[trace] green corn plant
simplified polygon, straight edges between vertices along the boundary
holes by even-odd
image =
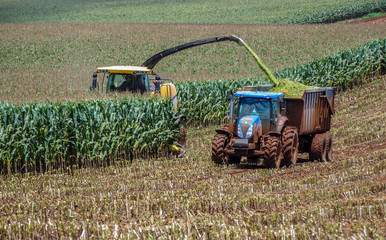
[[[173,142],[179,131],[178,127],[174,123],[173,106],[171,102],[156,98],[146,99],[133,98],[129,99],[101,101],[102,100],[74,103],[38,103],[19,105],[0,104],[0,153],[2,172],[7,173],[10,165],[15,172],[40,169],[42,165],[55,167],[71,164],[81,164],[86,161],[96,165],[102,165],[104,161],[118,158],[120,154],[128,154],[134,152],[152,152],[164,149]]]
[[[335,10],[319,13],[315,13],[311,15],[304,18],[298,19],[294,19],[287,22],[287,24],[311,24],[326,23],[330,23],[348,19],[358,18],[370,13],[381,12],[386,12],[386,1],[382,0],[380,1],[361,4],[337,9]]]

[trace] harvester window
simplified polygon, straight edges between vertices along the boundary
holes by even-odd
[[[269,119],[270,111],[269,101],[265,99],[248,98],[244,98],[240,100],[239,115],[238,113],[240,119],[241,118],[248,115],[253,115],[260,116],[261,119]]]
[[[108,82],[109,84],[109,88],[114,91],[114,90],[118,90],[121,86],[126,80],[126,79],[125,75],[117,74],[112,74],[110,75],[109,76]]]
[[[114,82],[114,86],[117,88],[121,86],[126,80],[125,76],[123,75],[115,75]]]
[[[148,92],[150,87],[149,84],[149,76],[147,75],[142,75],[122,74],[111,74],[109,77],[109,84],[108,86],[110,91],[120,91],[120,92],[124,91],[137,92],[137,91],[142,93],[147,92]]]

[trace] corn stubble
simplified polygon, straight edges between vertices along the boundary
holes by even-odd
[[[385,107],[379,99],[384,96],[385,76],[365,80],[363,86],[337,95],[336,104],[337,112],[333,120],[333,131],[335,142],[335,160],[329,163],[312,163],[302,158],[299,164],[291,168],[271,169],[260,168],[260,164],[244,163],[238,166],[216,166],[210,160],[210,148],[214,127],[191,129],[188,144],[189,152],[182,159],[134,160],[130,166],[113,166],[102,168],[85,168],[74,171],[73,175],[63,174],[33,174],[2,176],[0,187],[0,238],[25,239],[31,238],[150,239],[206,239],[210,238],[233,239],[338,239],[381,239],[385,234],[385,145],[386,141],[384,131],[374,135],[368,125],[367,118],[373,119],[372,128],[384,129],[384,117]],[[364,128],[368,133],[357,133],[349,129]]]

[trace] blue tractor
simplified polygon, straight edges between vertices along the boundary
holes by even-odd
[[[323,88],[304,90],[302,98],[286,98],[283,93],[266,92],[267,88],[257,87],[246,87],[227,98],[231,100],[228,123],[223,129],[217,130],[212,143],[212,160],[218,164],[226,164],[239,163],[243,156],[250,160],[256,160],[263,159],[263,163],[266,167],[277,168],[284,165],[289,166],[297,163],[298,152],[308,152],[310,160],[328,161],[332,160],[332,136],[328,133],[331,123],[331,116],[334,112],[334,88]]]

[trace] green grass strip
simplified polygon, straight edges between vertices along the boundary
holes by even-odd
[[[382,1],[361,4],[347,7],[339,8],[335,10],[325,12],[321,13],[316,13],[306,17],[298,19],[288,21],[287,24],[313,24],[328,23],[332,23],[344,20],[362,17],[370,13],[382,12],[386,12],[386,0],[380,0]]]

